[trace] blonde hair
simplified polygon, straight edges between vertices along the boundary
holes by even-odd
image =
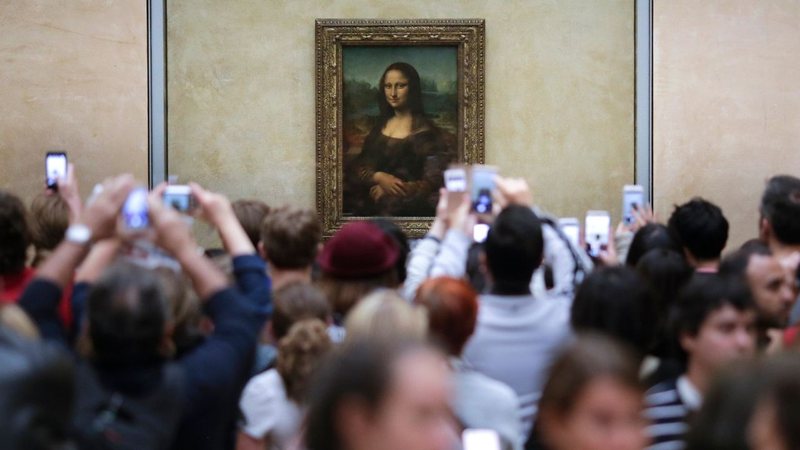
[[[370,339],[389,340],[389,341],[410,339],[423,340],[427,337],[428,323],[427,311],[422,307],[413,306],[400,297],[394,290],[386,289],[380,289],[368,295],[356,305],[347,317],[345,323],[347,340]]]

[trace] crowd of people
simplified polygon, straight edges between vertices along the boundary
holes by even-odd
[[[147,227],[131,231],[121,223],[121,210],[138,183],[128,174],[108,179],[85,201],[80,197],[75,167],[70,165],[66,176],[26,205],[15,194],[0,190],[0,450],[110,449],[317,450],[671,450],[788,450],[800,448],[800,305],[800,178],[776,175],[766,183],[752,240],[737,248],[727,248],[729,225],[720,207],[699,197],[677,206],[664,224],[646,207],[634,210],[635,222],[618,226],[596,258],[565,236],[554,219],[535,207],[534,196],[523,179],[496,178],[495,209],[485,242],[472,240],[476,220],[469,201],[447,206],[448,194],[442,189],[431,228],[423,238],[412,241],[390,220],[349,222],[326,241],[314,210],[229,198],[190,183],[194,209],[178,212],[162,200],[168,184],[157,185],[147,196]],[[218,232],[222,249],[200,249],[192,233],[192,220],[203,220]]]

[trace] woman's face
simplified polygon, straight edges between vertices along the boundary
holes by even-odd
[[[419,351],[403,356],[394,363],[392,386],[377,411],[364,418],[362,426],[352,430],[349,448],[353,450],[367,450],[379,448],[383,450],[451,450],[457,439],[456,426],[450,407],[450,372],[445,361],[439,355],[426,351]]]
[[[403,109],[408,106],[409,84],[408,78],[399,70],[389,70],[384,77],[384,85],[383,87],[385,96],[388,103],[393,109]]]
[[[641,393],[611,378],[600,378],[589,383],[579,395],[572,409],[563,417],[555,417],[548,422],[545,430],[546,438],[556,450],[642,450],[647,443],[645,428],[646,424],[642,416],[642,397]]]

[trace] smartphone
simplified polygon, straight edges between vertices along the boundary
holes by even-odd
[[[501,443],[499,435],[495,430],[483,429],[468,429],[463,430],[462,437],[462,446],[463,450],[501,450]]]
[[[492,193],[495,187],[495,178],[497,174],[497,167],[481,165],[474,165],[471,169],[471,194],[472,210],[478,214],[482,214],[487,215],[492,213]]]
[[[488,235],[490,229],[490,225],[481,223],[479,223],[474,225],[473,230],[473,238],[474,242],[479,243],[483,243]]]
[[[459,207],[462,203],[468,187],[467,169],[463,166],[456,167],[452,167],[444,171],[444,177],[445,187],[447,191],[447,208],[449,213],[451,213]]]
[[[643,187],[639,185],[625,185],[623,189],[623,223],[627,225],[632,225],[636,220],[633,213],[636,210],[643,208],[645,204],[645,200]]]
[[[122,217],[125,228],[130,231],[136,231],[145,229],[149,227],[149,221],[147,200],[148,192],[145,188],[135,188],[128,196],[122,208]]]
[[[444,171],[444,176],[445,188],[450,192],[465,192],[467,189],[467,173],[466,168],[462,166],[463,167],[452,167]]]
[[[191,193],[191,188],[187,185],[169,185],[164,192],[162,198],[163,202],[177,211],[185,214],[189,213],[194,209],[195,203],[194,199]]]
[[[580,246],[579,242],[580,238],[580,224],[578,218],[560,218],[558,222],[559,227],[569,241],[575,248],[579,248]]]
[[[45,160],[45,171],[47,188],[50,189],[57,190],[57,183],[58,179],[67,177],[67,166],[68,164],[66,152],[47,152]]]
[[[609,242],[609,231],[611,223],[610,216],[607,211],[598,211],[594,210],[587,212],[585,223],[585,242],[590,256],[594,257],[598,257],[603,249]]]

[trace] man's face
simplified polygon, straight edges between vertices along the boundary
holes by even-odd
[[[689,356],[690,364],[695,364],[704,369],[713,372],[719,368],[735,360],[752,356],[755,352],[756,334],[755,324],[756,314],[753,310],[740,311],[727,304],[709,313],[695,336],[684,334],[681,339],[681,344]]]
[[[363,445],[354,445],[353,448],[365,448],[389,450],[446,450],[451,449],[457,437],[455,420],[450,408],[451,374],[444,360],[437,356],[427,352],[409,354],[399,359],[395,365],[395,382],[382,407],[369,421],[370,425],[363,431],[359,439]]]
[[[748,283],[758,310],[759,321],[771,328],[783,328],[787,326],[791,310],[795,300],[792,277],[775,256],[763,255],[753,255],[749,261],[746,272]]]

